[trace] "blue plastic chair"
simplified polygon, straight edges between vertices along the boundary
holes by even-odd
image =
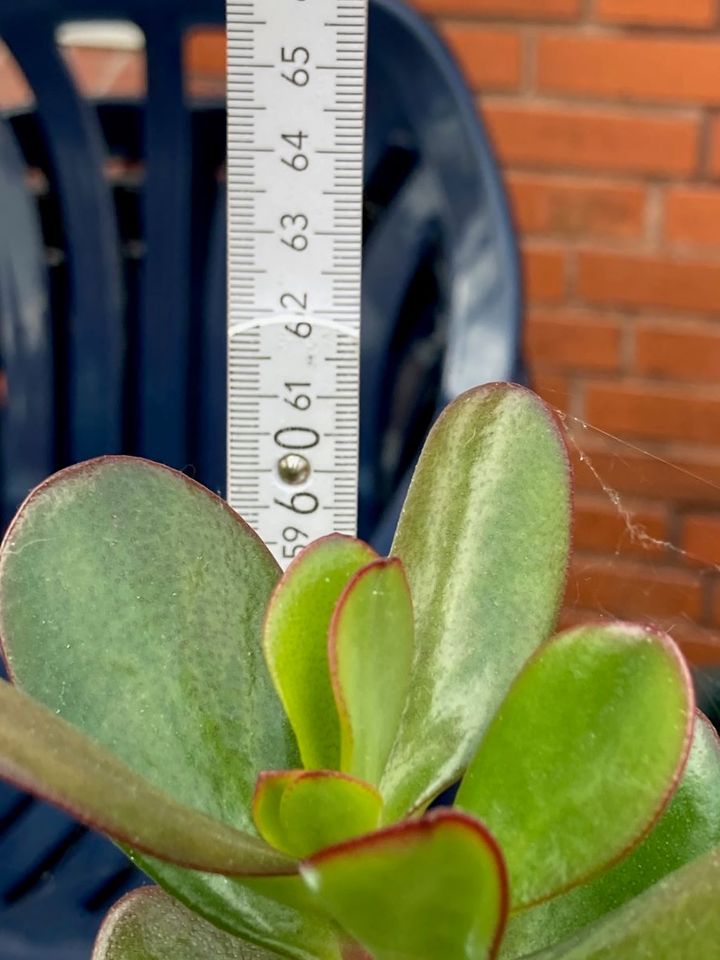
[[[0,6],[0,37],[8,44],[35,93],[36,107],[0,118],[0,354],[10,401],[0,414],[0,503],[6,521],[30,487],[66,463],[110,452],[137,453],[186,469],[215,490],[225,487],[225,198],[220,173],[225,156],[224,105],[189,101],[183,97],[182,48],[185,30],[224,21],[222,0],[3,0]],[[450,398],[479,381],[520,378],[519,341],[522,299],[517,247],[498,171],[472,98],[440,40],[418,16],[393,0],[371,0],[366,171],[360,507],[360,533],[386,543],[403,486],[431,420]],[[5,960],[79,960],[88,956],[92,937],[108,905],[141,879],[115,847],[42,804],[0,784],[0,956]],[[146,35],[148,90],[143,102],[83,102],[55,45],[55,29],[67,18],[133,20]],[[110,178],[104,164],[108,155],[129,162],[134,174]],[[27,170],[48,184],[38,192],[28,187]]]

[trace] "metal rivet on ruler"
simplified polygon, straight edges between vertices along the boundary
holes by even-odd
[[[297,454],[287,454],[278,461],[278,475],[283,482],[290,485],[299,485],[307,481],[311,472],[311,465],[305,457]]]

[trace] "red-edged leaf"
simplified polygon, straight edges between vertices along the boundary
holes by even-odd
[[[495,955],[506,920],[508,891],[504,865],[497,843],[478,820],[455,811],[441,809],[421,819],[408,821],[319,853],[301,866],[301,872],[317,903],[378,960],[487,960]]]

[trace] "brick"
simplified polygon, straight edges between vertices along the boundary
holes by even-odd
[[[530,313],[525,328],[525,346],[531,365],[558,369],[577,370],[613,371],[619,369],[621,358],[622,325],[617,319],[581,311],[572,310],[557,312],[536,309]]]
[[[605,496],[590,496],[581,493],[575,497],[573,540],[575,550],[643,558],[655,558],[666,553],[665,544],[669,538],[667,509],[663,506],[648,504],[637,506],[630,500],[622,504],[623,512]]]
[[[224,29],[204,27],[190,31],[186,36],[184,54],[185,68],[191,72],[224,76],[226,65],[226,37]]]
[[[711,177],[720,178],[720,117],[716,117],[710,124],[709,131],[708,160],[708,172]]]
[[[686,659],[695,667],[720,666],[720,632],[707,629],[686,621],[679,621],[673,618],[664,623],[658,621],[657,617],[636,614],[633,618],[636,622],[644,622],[666,630],[679,645]],[[572,627],[589,623],[608,622],[618,619],[602,611],[590,610],[573,606],[567,606],[562,609],[558,621],[558,629],[568,629]]]
[[[550,406],[563,412],[569,412],[571,404],[570,389],[569,381],[565,377],[555,374],[533,371],[532,376],[532,389]]]
[[[720,104],[720,41],[700,39],[574,35],[563,33],[541,35],[537,49],[537,81],[539,89],[544,92],[597,97],[672,102]]]
[[[673,621],[666,625],[666,630],[679,646],[686,659],[695,667],[720,667],[720,632],[707,629],[694,623]]]
[[[613,618],[604,615],[598,611],[590,610],[578,607],[565,605],[561,610],[558,619],[556,627],[558,631],[591,623],[597,623],[612,620]]]
[[[665,386],[598,382],[587,385],[585,401],[585,415],[588,422],[611,433],[640,438],[674,439],[686,442],[716,444],[720,435],[720,389],[701,391],[690,385],[686,388]]]
[[[557,177],[549,177],[515,173],[506,179],[517,223],[523,233],[560,235],[566,237],[589,237],[627,239],[641,237],[643,233],[646,193],[644,187],[638,184],[616,184]]]
[[[597,492],[602,489],[600,481],[607,489],[615,492],[623,498],[627,495],[659,500],[673,501],[690,505],[720,505],[720,452],[715,445],[706,450],[666,453],[662,458],[622,443],[600,443],[596,440],[586,442],[582,455],[574,444],[569,445],[576,485],[580,490]],[[591,438],[594,432],[588,429],[586,433]]]
[[[600,22],[668,27],[677,26],[704,28],[713,26],[716,21],[716,0],[596,0],[595,15]]]
[[[458,60],[471,87],[478,91],[496,90],[503,91],[518,89],[521,81],[522,63],[522,47],[519,33],[507,30],[489,29],[481,25],[465,23],[444,23],[442,27],[442,32]]]
[[[502,160],[507,165],[541,168],[564,168],[602,172],[639,173],[653,175],[687,175],[695,169],[698,144],[698,127],[694,118],[687,117],[650,115],[643,112],[517,105],[485,99],[483,103],[483,114]]]
[[[454,14],[503,18],[516,17],[526,20],[568,21],[577,19],[580,13],[582,0],[414,0],[415,7],[431,15]]]
[[[33,94],[22,72],[4,44],[0,40],[0,110],[11,110],[32,102]]]
[[[622,305],[630,307],[656,307],[702,313],[717,313],[720,309],[720,263],[716,260],[680,260],[670,257],[637,256],[611,252],[582,251],[579,256],[578,271],[578,293],[587,302],[608,305]]]
[[[145,92],[145,58],[141,52],[129,50],[116,50],[91,47],[61,47],[62,54],[80,92],[87,97],[124,96],[136,98]]]
[[[682,525],[681,546],[687,557],[688,562],[704,565],[720,565],[720,514],[689,514],[684,517]]]
[[[705,380],[717,384],[720,371],[720,329],[716,323],[687,321],[680,323],[669,321],[639,320],[635,326],[635,370],[639,373],[653,378],[662,377],[692,381]]]
[[[523,251],[524,276],[528,300],[532,302],[552,303],[561,301],[564,297],[566,290],[566,258],[563,249],[544,247],[526,247]]]
[[[685,616],[693,620],[701,617],[703,598],[699,575],[667,566],[647,565],[617,558],[592,560],[577,557],[571,568],[565,600],[570,604],[622,618],[675,617]]]
[[[665,201],[664,234],[666,240],[671,243],[684,243],[700,245],[720,246],[720,188],[687,187],[683,186],[668,190]]]

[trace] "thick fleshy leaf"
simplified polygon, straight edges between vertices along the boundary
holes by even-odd
[[[92,960],[278,960],[279,954],[255,946],[221,931],[155,887],[146,887],[131,892],[115,905],[105,919],[99,932],[92,955]]]
[[[412,591],[416,628],[415,651],[409,700],[381,787],[391,817],[424,802],[460,776],[522,663],[551,632],[565,581],[570,529],[569,469],[563,436],[550,410],[530,392],[518,386],[496,384],[470,391],[451,404],[434,426],[420,458],[399,523],[392,552],[403,561]]]
[[[720,949],[720,848],[683,867],[586,930],[560,945],[532,955],[532,960],[716,960]]]
[[[694,721],[692,689],[685,663],[669,637],[632,624],[582,626],[555,637],[530,660],[512,686],[468,770],[455,802],[485,821],[501,845],[508,866],[513,909],[524,907],[566,890],[607,867],[643,838],[670,799],[686,762]]]
[[[272,595],[264,623],[264,647],[266,659],[277,690],[297,738],[303,766],[308,769],[340,769],[340,728],[330,680],[328,661],[328,629],[335,606],[348,581],[357,571],[377,557],[376,553],[362,541],[335,534],[317,541],[301,552],[288,568]]]
[[[260,540],[224,502],[183,475],[147,461],[113,456],[73,467],[53,477],[29,496],[5,537],[0,557],[0,628],[10,669],[20,687],[109,749],[138,773],[176,800],[242,830],[254,831],[250,807],[256,778],[263,769],[298,767],[297,747],[270,678],[260,645],[263,612],[280,571]],[[235,879],[186,870],[137,853],[134,860],[177,897],[236,934],[285,950],[295,957],[334,959],[338,951],[329,926],[280,904]]]
[[[501,852],[481,822],[452,810],[439,810],[419,820],[407,821],[370,835],[324,851],[300,866],[308,889],[347,932],[370,951],[376,960],[484,960],[495,956],[507,913],[507,884]]]
[[[377,561],[361,570],[349,583],[336,607],[330,627],[329,644],[330,672],[341,725],[341,770],[373,784],[379,783],[392,746],[407,697],[412,661],[414,632],[412,603],[406,576],[398,558]]]
[[[256,838],[174,800],[118,759],[105,748],[5,681],[0,681],[0,774],[22,788],[55,803],[88,825],[101,830],[119,841],[174,863],[223,874],[261,874],[277,875],[297,873],[296,864]]]
[[[508,959],[521,957],[565,939],[635,897],[670,873],[720,845],[720,745],[714,729],[705,717],[698,715],[691,752],[683,778],[660,821],[643,842],[615,866],[596,879],[552,900],[520,913],[511,919],[502,946],[501,956]]]
[[[374,786],[335,771],[289,771],[265,773],[259,779],[253,806],[254,819],[259,832],[268,842],[292,856],[306,857],[323,848],[376,829],[380,821],[383,801]]]
[[[270,844],[280,850],[284,849],[288,841],[283,823],[280,814],[280,806],[283,795],[290,783],[302,775],[304,771],[299,770],[289,771],[269,771],[261,774],[257,782],[252,807],[254,823],[259,834]]]

